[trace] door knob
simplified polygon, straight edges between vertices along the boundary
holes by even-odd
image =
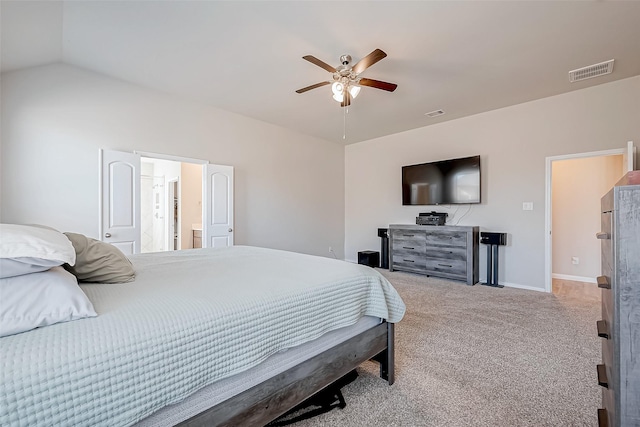
[[[233,230],[234,229],[230,228],[229,227],[228,232],[232,232]]]
[[[105,238],[110,238],[111,236],[111,234],[109,233],[105,233]]]

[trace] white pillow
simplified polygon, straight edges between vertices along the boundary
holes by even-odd
[[[75,276],[60,267],[54,267],[47,271],[0,279],[0,337],[27,331],[39,327],[90,317],[96,316],[93,306],[77,283]]]
[[[0,278],[5,278],[44,271],[56,266],[60,265],[59,261],[28,257],[21,257],[19,258],[0,258]]]
[[[0,224],[0,279],[45,270],[66,263],[74,266],[76,255],[73,246],[64,234],[52,229],[35,226],[8,224]]]

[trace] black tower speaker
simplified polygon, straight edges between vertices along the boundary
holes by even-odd
[[[378,235],[381,239],[381,251],[380,268],[389,269],[389,236],[387,228],[378,228]]]
[[[499,284],[498,277],[498,261],[499,257],[498,250],[499,246],[506,246],[507,234],[505,233],[487,232],[480,232],[480,244],[487,244],[487,279],[486,283],[482,283],[483,285],[501,288],[504,286]]]

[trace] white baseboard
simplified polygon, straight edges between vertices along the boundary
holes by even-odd
[[[500,284],[506,286],[504,287],[509,287],[527,290],[529,290],[541,292],[547,292],[544,288],[518,284],[505,282],[500,282]],[[355,261],[347,259],[344,260],[348,262],[356,263]],[[479,284],[477,284],[477,286],[482,286]],[[434,276],[432,276],[436,278],[438,277]]]
[[[573,281],[585,282],[590,283],[597,283],[596,279],[592,277],[575,276],[571,275],[552,273],[552,278],[557,279]]]
[[[546,292],[546,290],[542,287],[535,287],[531,286],[505,282],[500,282],[500,284],[505,286],[506,287],[516,288],[521,289],[535,291],[542,292]]]

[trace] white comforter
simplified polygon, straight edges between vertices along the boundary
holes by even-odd
[[[82,425],[126,426],[134,423],[165,406],[179,401],[206,385],[254,366],[276,352],[314,339],[329,331],[353,324],[362,316],[369,315],[397,322],[404,316],[405,306],[395,290],[385,278],[371,268],[336,260],[267,249],[237,246],[232,248],[193,250],[132,256],[137,275],[135,282],[117,285],[82,284],[99,317],[59,324],[0,339],[0,426],[61,426]]]

